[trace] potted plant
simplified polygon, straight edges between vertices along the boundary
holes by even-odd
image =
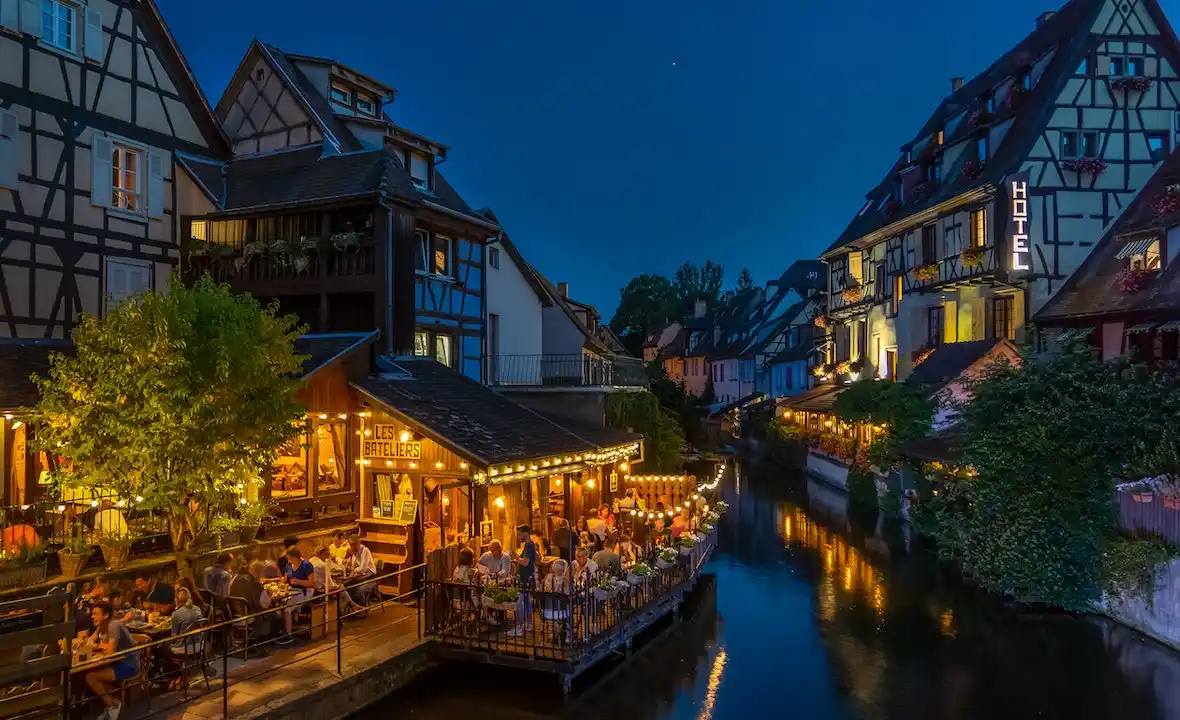
[[[629,570],[627,576],[627,582],[634,586],[640,585],[644,583],[654,575],[654,571],[651,566],[643,562],[636,562]]]
[[[918,267],[915,271],[915,278],[921,282],[930,282],[936,280],[939,274],[939,267],[937,262],[926,264]]]
[[[74,579],[80,574],[82,569],[89,561],[93,552],[93,546],[84,532],[76,532],[66,537],[63,547],[59,549],[57,554],[61,571],[62,579]]]
[[[105,569],[110,570],[118,570],[125,567],[131,546],[134,540],[132,533],[105,532],[98,534],[97,542],[103,554]]]
[[[512,609],[515,605],[519,597],[519,590],[514,587],[503,587],[496,585],[490,585],[485,587],[481,599],[481,603],[484,608],[504,611]]]
[[[862,296],[862,288],[859,282],[852,280],[842,292],[842,297],[845,303],[852,303],[859,302]]]
[[[344,251],[348,250],[354,252],[359,251],[361,239],[360,233],[354,232],[342,232],[332,234],[329,239],[337,251]]]
[[[727,511],[729,507],[728,503],[720,500],[712,505],[714,512],[719,515],[723,514]]]
[[[976,268],[983,266],[984,256],[984,252],[982,248],[970,248],[962,252],[959,257],[960,263],[964,268]]]
[[[661,569],[666,569],[672,567],[676,564],[676,560],[678,556],[678,552],[675,548],[669,547],[661,551],[656,560],[657,567]]]
[[[715,525],[710,523],[704,522],[700,527],[700,533],[706,537],[710,535],[715,529]]]
[[[678,540],[680,554],[684,556],[688,556],[692,554],[697,545],[696,539],[689,533],[684,533]]]
[[[1120,292],[1124,294],[1134,294],[1140,292],[1148,286],[1157,274],[1157,270],[1125,268],[1119,271],[1116,277],[1116,284]]]
[[[1140,76],[1118,77],[1111,81],[1111,88],[1117,91],[1138,92],[1144,92],[1149,89],[1153,84],[1152,79]]]
[[[1103,174],[1107,168],[1107,162],[1101,158],[1080,158],[1063,161],[1062,165],[1064,169],[1079,174],[1089,174],[1096,176]]]
[[[217,549],[221,550],[226,546],[233,546],[240,543],[240,530],[242,526],[240,519],[224,514],[219,514],[210,521],[209,531],[216,541]]]
[[[611,599],[618,593],[619,589],[616,584],[616,580],[608,574],[603,573],[595,581],[593,587],[593,592],[594,598],[600,602],[604,602]]]
[[[44,582],[46,577],[46,564],[42,542],[38,540],[34,542],[22,542],[17,545],[0,549],[0,590],[24,587]]]
[[[239,541],[244,544],[253,543],[264,521],[271,518],[272,504],[265,502],[246,503],[240,507],[237,528],[239,532]]]

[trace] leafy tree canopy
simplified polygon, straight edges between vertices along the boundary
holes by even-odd
[[[907,441],[924,436],[929,431],[934,411],[934,402],[925,391],[903,383],[866,378],[853,383],[838,396],[833,406],[834,414],[846,421],[854,423],[868,423],[885,426],[885,430],[877,435],[869,451],[869,459],[883,469],[897,463],[900,446]]]
[[[645,392],[610,395],[608,399],[606,410],[607,425],[615,428],[626,429],[645,435],[645,455],[644,470],[653,473],[677,473],[682,467],[682,449],[684,441],[684,434],[676,418],[663,409],[654,394]]]
[[[626,342],[632,342],[641,347],[644,338],[658,326],[667,320],[676,317],[675,298],[672,286],[665,276],[653,274],[643,274],[632,279],[620,292],[620,302],[610,323],[613,330]],[[634,352],[635,348],[628,347]]]
[[[34,377],[42,395],[34,413],[42,424],[37,436],[38,446],[65,461],[55,474],[58,483],[110,490],[125,498],[143,497],[140,507],[164,514],[178,549],[187,530],[194,542],[206,536],[213,515],[226,509],[245,482],[255,482],[269,468],[276,448],[299,433],[303,409],[296,400],[302,358],[294,353],[294,340],[301,333],[293,316],[278,317],[276,304],[264,309],[251,296],[237,295],[206,277],[189,289],[175,283],[168,294],[149,292],[123,302],[101,319],[84,315],[74,332],[75,356],[54,355],[47,377]]]
[[[736,290],[739,294],[753,289],[757,286],[748,268],[743,268],[737,280]]]
[[[710,309],[717,306],[720,298],[724,274],[722,266],[708,260],[702,267],[686,261],[675,273],[672,284],[680,316],[689,315],[694,311],[695,300],[704,299]]]

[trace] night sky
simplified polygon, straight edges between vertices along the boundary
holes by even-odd
[[[730,287],[744,265],[763,283],[800,257],[814,257],[836,237],[943,96],[955,74],[970,78],[1031,31],[1039,11],[1059,8],[1059,1],[993,0],[989,3],[857,0],[551,1],[312,2],[308,0],[157,0],[211,103],[216,103],[254,35],[289,52],[334,58],[399,90],[389,111],[396,122],[452,148],[441,170],[472,207],[492,206],[525,257],[553,282],[569,281],[573,298],[595,304],[609,320],[626,280],[642,272],[672,273],[684,260],[721,262]],[[1175,20],[1180,3],[1164,3]]]

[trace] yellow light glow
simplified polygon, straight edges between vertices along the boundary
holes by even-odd
[[[589,479],[586,484],[589,489],[593,489],[595,486],[595,482],[593,479]]]
[[[393,465],[393,461],[391,460],[387,460],[386,462],[386,466],[388,467],[392,467]]]
[[[559,477],[555,479],[555,486],[557,487],[561,487],[562,485],[562,478]]]
[[[625,462],[621,462],[619,466],[619,470],[625,472],[630,469],[629,468],[629,464]]]
[[[444,465],[442,461],[436,461],[434,465],[436,469],[442,469]]]
[[[12,423],[12,428],[14,431],[19,429],[19,428],[23,426],[23,422],[21,421],[16,421]]]
[[[65,505],[58,505],[57,507],[57,511],[60,512],[64,512],[66,508]]]
[[[495,499],[494,503],[498,508],[502,508],[505,506],[505,502],[503,496],[500,496]]]
[[[321,413],[319,416],[320,421],[321,420],[326,420],[329,416],[325,413]]]
[[[347,416],[348,417],[346,413],[341,413],[338,415],[338,419],[343,420],[347,420]]]
[[[409,442],[411,437],[410,432],[404,430],[400,432],[399,437],[400,442]]]
[[[13,415],[11,414],[5,414],[4,417],[7,420],[11,420],[13,417]]]
[[[93,508],[97,508],[99,504],[97,500],[92,500],[89,505]]]
[[[371,430],[368,429],[364,430],[363,435],[367,437],[371,436],[372,432]]]
[[[244,498],[243,497],[240,501],[241,506],[242,505],[246,505],[247,504],[247,500]]]
[[[335,458],[329,458],[328,461],[330,464],[334,464],[335,462]]]
[[[122,499],[121,499],[116,502],[117,507],[122,508],[126,506],[126,501]]]
[[[449,505],[450,501],[449,497],[444,496],[443,499],[443,505]]]
[[[416,469],[417,467],[417,463],[412,461],[409,463],[411,469]]]
[[[135,502],[140,503],[144,500],[143,496],[139,495],[138,494],[135,498]]]
[[[467,469],[469,464],[465,461],[461,461],[460,464],[460,468],[463,469]]]

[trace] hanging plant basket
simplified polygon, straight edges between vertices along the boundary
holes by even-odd
[[[825,328],[827,324],[826,316],[820,315],[816,315],[813,319],[813,325],[818,328]]]
[[[91,553],[74,553],[62,548],[57,554],[60,566],[62,579],[72,579],[78,577],[81,571],[90,560]]]
[[[103,552],[104,564],[107,570],[119,570],[126,566],[130,548],[130,544],[111,545],[103,544],[99,546]]]
[[[1098,176],[1103,174],[1107,168],[1107,162],[1101,158],[1080,158],[1078,159],[1066,160],[1063,164],[1064,169],[1080,174],[1089,174],[1094,176]]]
[[[915,276],[918,281],[923,282],[930,282],[936,280],[939,275],[939,267],[937,263],[929,263],[918,267],[915,271]]]
[[[965,268],[973,268],[982,267],[984,260],[984,252],[982,248],[974,248],[963,251],[959,257],[961,266]]]
[[[1154,279],[1157,275],[1157,271],[1144,269],[1127,269],[1120,270],[1116,277],[1116,284],[1120,292],[1124,294],[1134,294],[1139,292],[1146,288]]]
[[[1111,81],[1111,88],[1117,91],[1132,92],[1145,92],[1152,86],[1153,82],[1150,78],[1139,76],[1130,76],[1128,77],[1120,77]]]
[[[861,285],[857,283],[845,288],[842,293],[842,297],[845,303],[850,304],[858,302],[862,299],[863,293]]]
[[[961,171],[961,176],[965,181],[970,182],[978,178],[982,171],[982,164],[976,160],[967,160],[964,164]]]

